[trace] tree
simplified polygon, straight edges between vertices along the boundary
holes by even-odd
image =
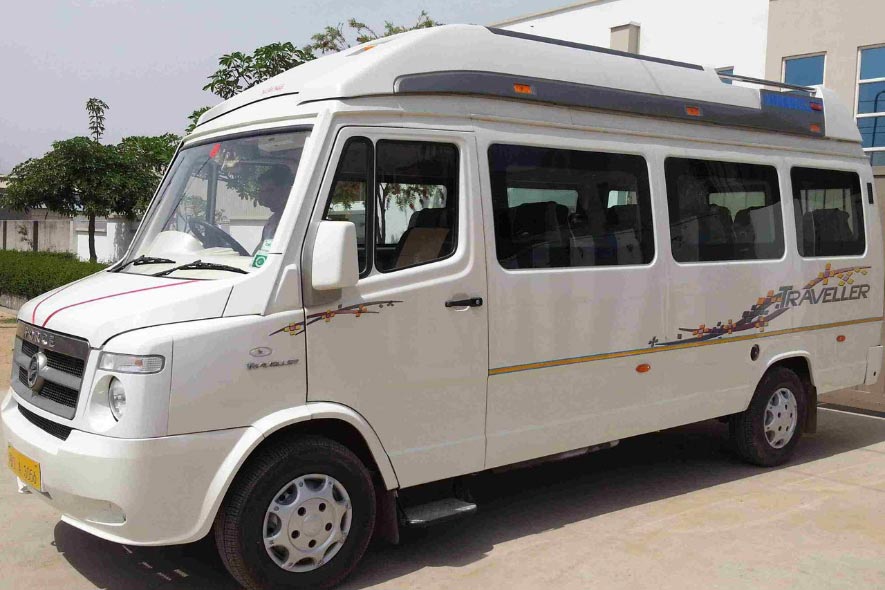
[[[131,216],[143,209],[153,192],[157,182],[156,159],[145,157],[144,144],[153,142],[131,141],[125,146],[104,145],[88,137],[76,137],[53,143],[52,150],[40,158],[33,158],[13,168],[7,192],[0,199],[0,206],[16,210],[26,210],[42,206],[52,211],[71,216],[86,215],[89,221],[89,245],[90,261],[95,262],[97,258],[95,247],[95,217],[117,213]]]
[[[89,98],[86,104],[86,109],[89,115],[89,127],[91,136],[95,142],[99,142],[105,130],[104,121],[105,123],[105,111],[110,108],[105,102],[97,98]]]
[[[195,128],[200,118],[204,113],[212,108],[211,106],[205,106],[194,110],[188,117],[190,123],[184,132],[189,135]]]
[[[438,26],[442,23],[433,20],[423,9],[414,24],[410,26],[406,25],[397,25],[389,21],[385,21],[383,32],[379,34],[363,22],[352,18],[347,20],[347,27],[351,29],[357,44],[362,44],[379,38],[386,37],[412,30],[428,28]],[[341,51],[352,46],[344,30],[344,25],[340,23],[336,26],[327,26],[322,32],[315,34],[311,37],[312,42],[307,48],[321,53],[329,53]]]

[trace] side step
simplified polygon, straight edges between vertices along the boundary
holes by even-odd
[[[474,504],[455,498],[445,498],[424,504],[402,508],[404,519],[403,525],[410,527],[425,527],[456,519],[475,513],[478,507]]]

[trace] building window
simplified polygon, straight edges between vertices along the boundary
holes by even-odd
[[[863,146],[870,155],[873,165],[885,165],[885,46],[860,49],[857,97],[857,122],[861,133]]]
[[[717,74],[727,76],[734,75],[734,68],[732,65],[731,67],[717,68]],[[720,78],[721,82],[731,85],[733,80],[726,78]]]
[[[825,54],[819,55],[808,56],[793,58],[788,58],[784,60],[784,73],[783,80],[785,83],[803,86],[822,85],[824,80]]]

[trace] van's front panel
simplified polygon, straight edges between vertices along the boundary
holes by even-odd
[[[474,144],[472,134],[369,128],[345,128],[340,132],[315,213],[315,224],[322,219],[351,221],[357,226],[361,277],[356,287],[321,292],[311,289],[309,274],[305,278],[306,320],[289,331],[292,336],[306,332],[309,373],[309,401],[335,401],[358,411],[373,427],[391,460],[400,485],[408,486],[483,469],[488,342],[486,283],[482,236],[482,214],[476,176]],[[309,251],[306,247],[304,266],[310,268]]]

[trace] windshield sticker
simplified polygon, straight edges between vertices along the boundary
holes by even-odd
[[[337,309],[311,314],[306,317],[304,322],[295,323],[291,323],[269,334],[271,336],[281,333],[287,333],[291,336],[299,335],[305,331],[306,327],[321,320],[328,324],[335,316],[342,315],[352,316],[358,318],[365,314],[378,314],[386,308],[394,307],[394,305],[403,302],[396,300],[385,300],[368,302],[346,306],[339,305]]]
[[[679,328],[676,338],[663,342],[655,336],[647,343],[652,347],[704,341],[748,330],[764,331],[771,321],[795,307],[866,299],[871,288],[867,283],[855,284],[856,280],[868,274],[870,266],[858,266],[835,269],[828,263],[823,271],[799,289],[794,289],[793,285],[780,286],[777,290],[770,290],[764,297],[759,297],[754,305],[742,312],[738,320],[730,319],[718,322],[714,325],[701,324],[696,328]]]

